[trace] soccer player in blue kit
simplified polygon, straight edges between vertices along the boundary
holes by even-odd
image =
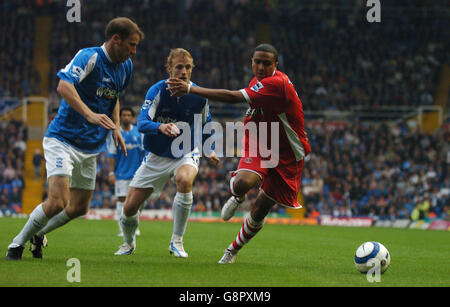
[[[107,148],[106,155],[107,155],[110,168],[109,179],[110,184],[114,185],[115,197],[117,198],[116,207],[116,217],[119,222],[119,236],[123,235],[120,224],[120,218],[126,196],[128,192],[130,182],[141,163],[144,157],[143,136],[138,130],[137,126],[133,125],[132,123],[135,113],[131,107],[122,107],[120,111],[120,128],[127,150],[127,156],[124,155],[122,151],[118,150],[111,133],[107,143]],[[139,235],[139,231],[137,231],[137,235]]]
[[[49,191],[48,198],[34,209],[23,228],[8,247],[7,260],[20,260],[26,243],[30,240],[30,249],[34,258],[42,258],[42,246],[45,246],[45,234],[86,213],[95,188],[96,170],[96,156],[105,149],[105,142],[109,131],[112,131],[114,141],[126,155],[126,147],[120,131],[119,105],[119,94],[130,83],[133,67],[130,57],[136,53],[137,46],[144,37],[143,33],[133,21],[125,17],[119,17],[111,20],[107,25],[105,31],[105,43],[99,47],[81,49],[67,66],[58,72],[59,81],[57,92],[63,97],[57,115],[50,124],[43,141]]]
[[[207,99],[192,95],[186,95],[182,97],[172,97],[167,89],[166,80],[161,80],[150,87],[146,95],[145,100],[138,118],[138,130],[144,134],[144,148],[148,152],[130,184],[130,189],[126,198],[121,219],[124,243],[114,255],[128,255],[134,253],[136,246],[136,231],[139,221],[139,209],[141,205],[152,193],[159,194],[169,179],[173,177],[177,189],[172,208],[174,222],[172,235],[169,246],[169,252],[179,258],[187,258],[189,254],[184,250],[183,239],[193,201],[192,186],[198,171],[199,159],[202,152],[205,139],[211,136],[203,133],[201,141],[195,137],[195,118],[197,114],[201,121],[200,125],[204,125],[212,120]],[[179,78],[187,82],[192,86],[196,86],[190,79],[194,65],[193,58],[187,50],[181,48],[171,49],[167,61],[166,68],[171,78]],[[185,130],[190,130],[192,140],[189,148],[183,148],[183,153],[179,156],[173,154],[172,145],[175,139],[180,133],[176,123],[183,122]],[[212,146],[203,152],[212,165],[217,165],[219,161]]]

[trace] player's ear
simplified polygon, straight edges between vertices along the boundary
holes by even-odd
[[[120,43],[122,40],[120,36],[118,35],[120,34],[113,34],[111,38],[112,42],[116,43]]]

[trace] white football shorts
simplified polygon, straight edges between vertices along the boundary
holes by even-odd
[[[184,165],[192,165],[198,172],[199,162],[199,156],[192,156],[192,154],[188,154],[179,159],[172,159],[158,156],[150,152],[149,152],[136,172],[130,184],[130,187],[141,188],[153,188],[152,197],[156,197],[159,195],[170,178],[176,175],[178,169]]]
[[[64,143],[55,138],[44,137],[43,142],[44,156],[46,161],[47,179],[53,176],[69,176],[70,188],[78,188],[88,190],[95,190],[95,185],[96,175],[97,153],[91,154],[80,151],[67,144]]]
[[[116,180],[115,183],[115,197],[126,197],[128,192],[129,187],[131,180]]]

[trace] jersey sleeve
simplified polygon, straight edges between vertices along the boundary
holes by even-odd
[[[247,102],[251,108],[256,108],[267,107],[273,104],[274,100],[279,100],[284,95],[283,84],[281,80],[274,78],[266,78],[247,88],[241,89],[241,91]]]
[[[96,51],[92,49],[83,49],[78,52],[72,60],[62,69],[56,75],[61,79],[75,85],[81,82],[92,72],[95,67],[98,55]]]
[[[162,123],[154,122],[155,115],[159,105],[161,97],[161,91],[161,87],[157,86],[152,86],[148,91],[145,98],[144,104],[143,104],[139,115],[137,124],[139,132],[145,134],[149,134],[154,135],[158,134],[158,129],[161,124]]]

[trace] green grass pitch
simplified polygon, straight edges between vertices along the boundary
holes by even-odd
[[[450,287],[450,232],[423,230],[383,228],[357,228],[268,224],[241,251],[234,265],[217,265],[225,249],[233,240],[241,225],[234,223],[210,223],[190,222],[185,236],[185,248],[189,255],[189,259],[178,259],[169,255],[168,247],[172,229],[172,221],[141,221],[140,228],[142,235],[138,237],[136,254],[129,256],[113,256],[122,241],[117,235],[117,222],[111,221],[75,220],[48,235],[49,245],[44,251],[44,259],[33,259],[27,245],[21,261],[6,261],[5,257],[8,245],[27,220],[19,218],[1,218],[0,223],[0,286],[83,286],[137,286],[160,287],[270,287],[335,286],[340,287],[355,286],[372,287],[387,286],[391,287],[402,286],[410,287],[431,286]],[[383,243],[391,253],[391,266],[378,282],[369,283],[365,275],[358,272],[353,263],[355,250],[362,242],[374,240]],[[72,268],[66,264],[71,257],[80,260],[80,282],[68,282],[66,273]]]

